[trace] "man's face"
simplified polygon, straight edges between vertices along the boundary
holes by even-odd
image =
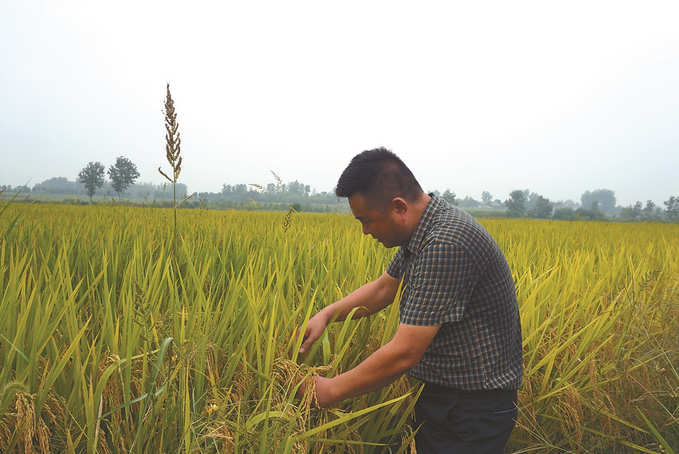
[[[381,243],[387,248],[389,248],[403,244],[407,241],[403,234],[402,229],[398,221],[398,212],[397,214],[391,205],[387,211],[382,211],[366,206],[365,198],[360,194],[356,194],[348,199],[351,210],[354,216],[361,222],[363,234],[371,234],[374,239]]]

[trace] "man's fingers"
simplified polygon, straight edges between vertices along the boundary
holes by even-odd
[[[316,340],[320,337],[326,325],[318,316],[318,314],[311,319],[310,319],[303,334],[303,342],[300,348],[300,353],[304,353],[308,351]],[[298,336],[302,334],[301,327],[298,330]]]
[[[309,337],[305,337],[305,339],[300,348],[300,353],[305,353],[313,344],[314,340],[313,340]]]
[[[309,347],[308,342],[309,331],[308,329],[304,332],[301,331],[301,327],[300,326],[297,330],[297,338],[301,337],[303,338],[303,342],[300,347],[300,353],[304,353],[308,348]]]

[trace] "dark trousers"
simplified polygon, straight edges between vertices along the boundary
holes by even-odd
[[[418,454],[442,454],[446,453],[467,454],[502,454],[502,453],[515,425],[517,416],[517,390],[466,391],[430,384],[426,384],[415,406],[417,427],[421,425],[415,439]]]

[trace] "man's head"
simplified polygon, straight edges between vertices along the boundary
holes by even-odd
[[[347,197],[353,214],[361,222],[363,234],[370,234],[387,248],[405,244],[411,237],[428,202],[429,198],[422,190],[412,173],[395,154],[383,148],[365,151],[355,156],[340,177],[336,190],[336,196]]]
[[[399,157],[384,147],[374,149],[364,151],[355,156],[340,177],[335,191],[337,196],[349,198],[357,194],[362,195],[368,207],[381,211],[386,211],[393,199],[399,197],[409,202],[416,202],[424,192],[412,173]]]

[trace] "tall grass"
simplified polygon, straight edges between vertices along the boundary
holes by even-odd
[[[515,448],[529,447],[531,451],[558,452],[656,452],[679,445],[679,402],[677,398],[679,387],[679,265],[678,257],[679,233],[677,226],[657,224],[562,223],[558,222],[488,220],[486,224],[508,256],[514,275],[520,304],[524,342],[524,365],[526,376],[520,394],[521,417],[511,445]],[[665,441],[653,433],[657,427],[668,436]]]
[[[392,337],[399,321],[396,305],[373,317],[331,326],[312,351],[299,357],[295,328],[305,323],[314,312],[382,273],[393,253],[362,235],[351,216],[299,214],[284,228],[284,213],[191,211],[178,219],[182,240],[173,256],[173,211],[115,206],[80,207],[45,205],[27,208],[0,245],[0,384],[7,407],[0,406],[0,449],[21,452],[48,450],[55,452],[281,452],[405,452],[409,447],[415,429],[409,416],[420,385],[404,377],[383,390],[348,400],[329,410],[310,409],[311,395],[300,401],[294,398],[300,375],[336,374],[353,367]],[[678,226],[490,220],[484,222],[506,253],[515,276],[523,321],[526,379],[520,393],[521,419],[507,451],[562,452],[657,452],[660,445],[677,446],[677,398]],[[4,220],[16,218],[16,208],[9,207]]]

